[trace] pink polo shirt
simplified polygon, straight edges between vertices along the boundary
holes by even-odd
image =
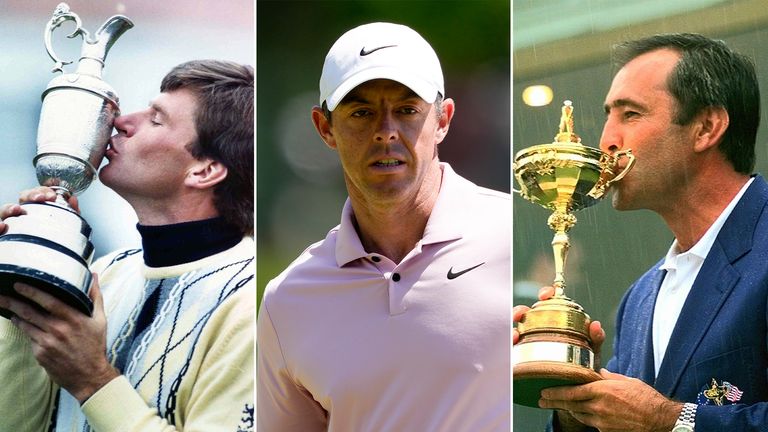
[[[398,265],[383,256],[365,252],[351,220],[351,204],[345,204],[340,225],[331,230],[324,240],[309,247],[290,266],[267,286],[258,319],[257,423],[259,432],[320,431],[477,432],[510,430],[510,245],[511,201],[509,195],[479,187],[456,174],[448,164],[442,163],[443,174],[441,190],[420,242]]]

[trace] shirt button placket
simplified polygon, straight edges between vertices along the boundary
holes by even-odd
[[[390,315],[398,315],[404,313],[407,309],[404,298],[408,290],[401,281],[402,277],[400,272],[394,272],[386,275],[388,279],[388,285],[390,309]]]
[[[404,287],[402,283],[398,283],[402,278],[401,273],[396,271],[398,266],[394,262],[379,255],[371,254],[368,258],[373,265],[380,271],[387,284],[387,288],[389,308],[389,313],[391,316],[398,315],[406,311],[406,307],[404,302],[404,298],[407,292],[407,287]]]

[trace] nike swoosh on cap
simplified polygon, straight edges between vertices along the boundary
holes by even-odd
[[[389,45],[385,46],[382,46],[368,50],[366,50],[364,46],[361,50],[359,54],[361,56],[366,56],[372,53],[385,48],[395,47],[398,45]]]

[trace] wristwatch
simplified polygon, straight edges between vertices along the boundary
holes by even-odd
[[[695,418],[697,407],[699,405],[692,403],[685,403],[681,412],[671,432],[694,432],[695,424]]]

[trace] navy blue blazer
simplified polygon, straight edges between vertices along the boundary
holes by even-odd
[[[721,229],[693,285],[671,336],[658,376],[654,377],[652,326],[655,301],[666,271],[659,269],[663,259],[636,281],[624,296],[618,310],[613,355],[606,366],[608,370],[641,379],[672,399],[684,402],[712,402],[701,396],[703,390],[711,387],[713,380],[718,384],[728,382],[743,392],[735,403],[721,397],[722,406],[700,404],[695,421],[696,432],[723,431],[768,431],[768,183],[757,175]]]

